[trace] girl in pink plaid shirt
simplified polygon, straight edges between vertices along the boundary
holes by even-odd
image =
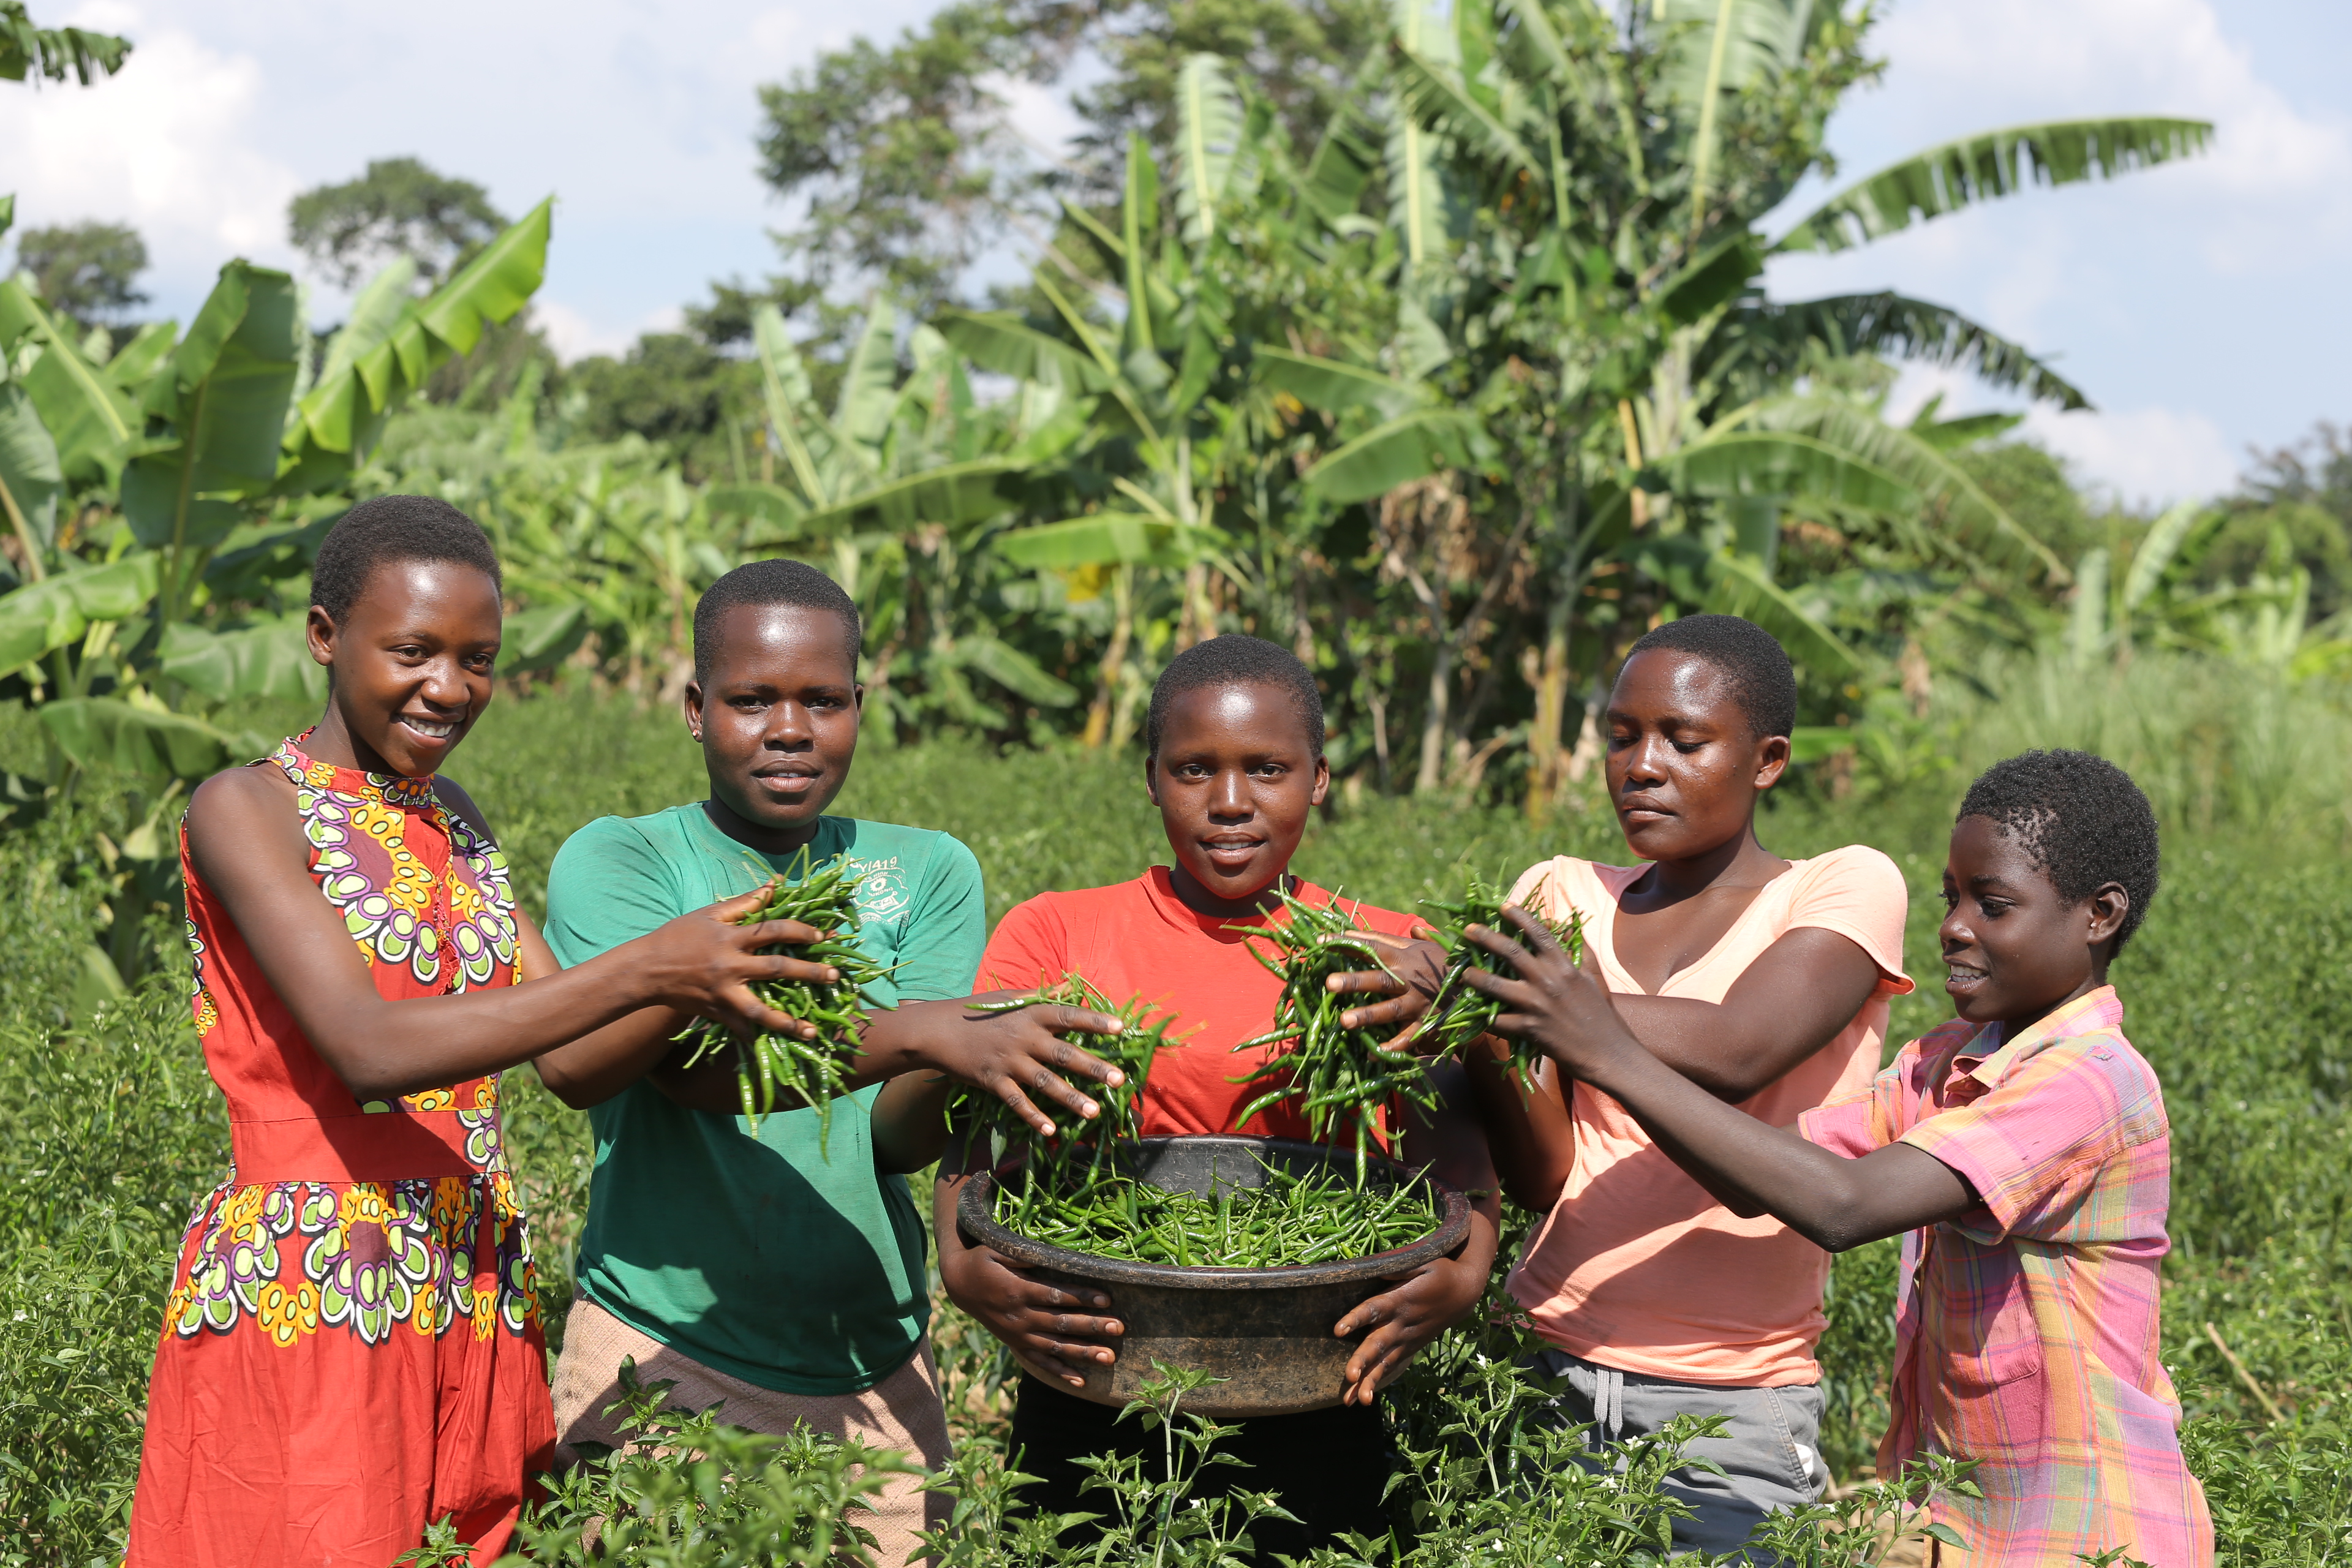
[[[1908,1268],[1900,1304],[1892,1426],[1878,1454],[1882,1476],[1925,1451],[1973,1460],[1980,1498],[1951,1498],[1937,1513],[1966,1543],[1940,1559],[1979,1564],[2058,1564],[2116,1548],[2154,1568],[2206,1568],[2214,1556],[2210,1516],[2177,1440],[2180,1408],[2158,1360],[2158,1262],[2168,1250],[2168,1126],[2156,1075],[2122,1034],[2123,1009],[2106,969],[2144,916],[2158,886],[2158,828],[2145,797],[2124,772],[2087,752],[2031,752],[1990,769],[1965,796],[1950,842],[1940,936],[1957,1019],[1906,1047],[1865,1092],[1806,1113],[1797,1130],[1777,1129],[1741,1113],[1657,1061],[1622,1025],[1596,975],[1574,965],[1523,910],[1507,913],[1512,932],[1475,931],[1472,939],[1512,960],[1519,977],[1471,977],[1507,1005],[1496,1030],[1538,1046],[1562,1070],[1623,1103],[1661,1148],[1737,1214],[1770,1214],[1832,1252],[1901,1233]]]

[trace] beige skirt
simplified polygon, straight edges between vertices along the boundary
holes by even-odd
[[[949,1435],[932,1354],[927,1340],[902,1367],[866,1391],[836,1396],[799,1395],[762,1388],[702,1364],[638,1331],[583,1296],[572,1305],[553,1385],[554,1417],[560,1440],[567,1448],[582,1441],[618,1447],[621,1437],[606,1410],[623,1397],[617,1372],[624,1358],[634,1358],[638,1382],[673,1381],[670,1402],[694,1411],[724,1401],[723,1418],[731,1425],[781,1436],[802,1424],[818,1433],[900,1453],[929,1469],[941,1468],[950,1458]],[[859,1521],[877,1538],[877,1564],[904,1564],[919,1548],[916,1532],[945,1524],[952,1500],[919,1490],[921,1477],[898,1476],[870,1500],[874,1511]]]

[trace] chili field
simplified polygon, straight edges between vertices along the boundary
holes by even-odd
[[[160,1311],[187,1212],[226,1169],[226,1125],[192,1030],[169,847],[182,802],[133,781],[90,773],[65,799],[15,805],[0,833],[0,1564],[76,1565],[119,1559]],[[2163,891],[2116,972],[2132,1037],[2162,1074],[2174,1129],[2173,1255],[2166,1266],[2165,1358],[2190,1411],[2186,1441],[2213,1503],[2224,1565],[2352,1563],[2352,875],[2329,828],[2305,844],[2285,824],[2267,841],[2169,834]],[[1390,1400],[1399,1444],[1412,1469],[1394,1505],[1421,1538],[1404,1563],[1633,1563],[1656,1550],[1664,1449],[1630,1453],[1622,1485],[1603,1488],[1565,1463],[1525,1421],[1530,1400],[1492,1325],[1443,1340]],[[991,919],[1030,892],[1125,879],[1166,853],[1131,755],[868,749],[837,810],[948,829],[974,848],[988,878]],[[578,1557],[580,1521],[625,1515],[651,1524],[605,1560],[657,1563],[852,1561],[819,1540],[862,1485],[839,1452],[758,1443],[647,1405],[649,1429],[721,1458],[732,1480],[716,1505],[665,1460],[638,1459],[572,1476],[533,1528],[541,1560]],[[592,816],[641,813],[699,795],[699,762],[675,718],[580,692],[546,695],[494,708],[452,771],[489,813],[535,913],[554,850]],[[1493,882],[1550,853],[1622,854],[1612,822],[1589,805],[1538,828],[1514,812],[1375,796],[1340,803],[1309,837],[1298,869],[1317,881],[1393,908],[1458,896],[1471,872]],[[1860,839],[1893,855],[1914,891],[1908,961],[1921,991],[1895,1005],[1893,1039],[1908,1040],[1945,1016],[1934,947],[1942,838],[1953,800],[1920,795],[1850,811],[1801,796],[1769,814],[1765,842],[1791,857]],[[941,1559],[987,1568],[1065,1560],[1003,1520],[1003,1356],[970,1323],[943,1310],[933,1327],[962,1445],[950,1475],[961,1521]],[[1890,1243],[1837,1260],[1822,1351],[1831,1417],[1824,1447],[1841,1478],[1863,1479],[1884,1412],[1895,1269]],[[589,1166],[585,1124],[520,1072],[508,1075],[509,1142],[533,1215],[546,1320],[561,1324]],[[1176,1508],[1206,1436],[1181,1420],[1168,1426],[1173,1477],[1115,1476],[1105,1495],[1120,1555],[1208,1564],[1240,1528],[1234,1507]],[[1864,1563],[1879,1552],[1864,1495],[1785,1524],[1780,1549],[1820,1563]],[[37,771],[37,738],[0,716],[0,769]]]

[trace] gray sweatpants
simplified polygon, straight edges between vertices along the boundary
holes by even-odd
[[[1819,1500],[1827,1482],[1818,1447],[1823,1401],[1818,1385],[1760,1387],[1704,1385],[1649,1377],[1599,1365],[1555,1349],[1538,1353],[1532,1369],[1545,1379],[1566,1379],[1566,1386],[1551,1404],[1562,1426],[1591,1425],[1591,1446],[1655,1432],[1676,1415],[1729,1416],[1725,1436],[1694,1443],[1685,1452],[1722,1466],[1723,1475],[1688,1468],[1675,1473],[1664,1489],[1696,1511],[1675,1527],[1675,1549],[1723,1554],[1737,1550],[1769,1510],[1798,1507]]]

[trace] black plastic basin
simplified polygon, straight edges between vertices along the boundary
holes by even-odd
[[[1125,1331],[1111,1366],[1090,1366],[1083,1390],[1029,1368],[1055,1387],[1113,1407],[1129,1404],[1157,1362],[1209,1372],[1222,1380],[1186,1398],[1185,1408],[1217,1417],[1244,1417],[1321,1409],[1341,1403],[1346,1363],[1361,1336],[1337,1338],[1333,1327],[1358,1303],[1386,1289],[1393,1279],[1457,1250],[1468,1237],[1468,1203],[1458,1190],[1431,1179],[1442,1208],[1437,1229],[1411,1246],[1364,1258],[1296,1267],[1245,1268],[1192,1268],[1111,1259],[1037,1242],[1006,1229],[991,1217],[997,1183],[984,1173],[965,1185],[958,1205],[959,1228],[964,1238],[1058,1284],[1091,1286],[1108,1294]],[[1150,1185],[1213,1197],[1218,1190],[1261,1187],[1268,1163],[1296,1175],[1331,1166],[1352,1179],[1356,1157],[1353,1149],[1259,1137],[1221,1135],[1145,1139],[1120,1150],[1121,1167]],[[1366,1181],[1391,1184],[1414,1173],[1398,1162],[1369,1157]]]

